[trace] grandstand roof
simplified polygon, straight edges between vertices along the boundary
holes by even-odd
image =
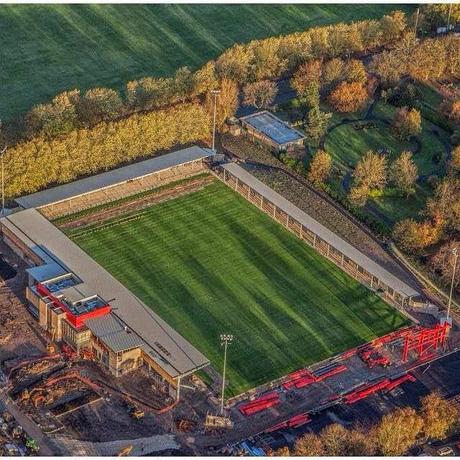
[[[57,263],[68,271],[73,273],[92,290],[110,303],[112,307],[112,314],[133,331],[142,339],[142,347],[156,363],[174,378],[191,372],[208,364],[208,359],[140,300],[49,221],[35,209],[26,209],[0,219],[0,223],[6,227],[19,238],[32,250],[40,256],[45,255],[46,263]],[[124,338],[119,334],[112,338],[123,342]]]
[[[241,118],[242,124],[247,124],[267,137],[271,139],[280,146],[303,139],[306,137],[297,130],[293,128],[270,112],[266,111],[262,111]]]
[[[96,336],[106,344],[109,348],[115,352],[120,352],[132,349],[137,347],[142,346],[142,340],[133,332],[128,329],[128,330],[118,321],[114,315],[111,314],[101,317],[89,319],[85,321],[85,324],[92,332]]]
[[[24,208],[38,208],[69,199],[70,198],[93,192],[100,189],[111,187],[130,180],[137,179],[168,168],[207,157],[214,153],[209,149],[206,149],[196,146],[191,147],[153,158],[109,171],[38,192],[15,199],[16,203]]]
[[[300,209],[241,167],[235,163],[231,162],[222,165],[226,170],[259,193],[265,197],[279,208],[288,214],[343,254],[396,291],[406,296],[414,296],[419,295],[419,293],[351,245]]]

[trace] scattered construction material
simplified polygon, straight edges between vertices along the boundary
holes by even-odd
[[[289,390],[294,387],[299,389],[314,383],[320,382],[324,380],[347,370],[347,368],[344,364],[339,365],[333,364],[318,370],[313,374],[306,369],[302,369],[294,372],[288,375],[286,381],[281,385],[285,390]]]
[[[205,422],[205,428],[210,429],[223,429],[221,428],[229,429],[233,428],[233,423],[229,417],[225,416],[221,416],[217,415],[207,414]]]
[[[391,381],[385,389],[388,393],[405,382],[415,382],[416,378],[410,374],[406,374],[402,376]]]
[[[347,404],[353,404],[371,395],[383,390],[390,391],[394,389],[403,383],[407,381],[415,382],[415,378],[409,374],[404,375],[395,379],[391,380],[387,378],[382,379],[376,383],[369,384],[365,384],[352,391],[344,396],[343,401]]]
[[[391,364],[389,358],[385,356],[373,346],[370,345],[365,348],[359,351],[358,354],[362,361],[366,363],[368,367],[372,369],[376,366],[380,366],[385,367],[389,366]]]
[[[287,420],[283,422],[277,424],[269,428],[265,432],[269,433],[277,431],[281,429],[290,428],[297,428],[306,424],[311,421],[309,414],[305,413],[306,414],[301,414],[294,416]]]
[[[267,394],[258,398],[253,401],[244,404],[239,407],[240,412],[244,415],[249,416],[247,415],[252,415],[256,413],[276,405],[280,402],[279,399],[279,394],[276,392],[271,392]]]

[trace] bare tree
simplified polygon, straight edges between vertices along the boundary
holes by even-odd
[[[278,90],[276,83],[266,80],[257,82],[251,83],[244,87],[244,105],[251,105],[259,109],[266,109],[270,107],[275,99]]]
[[[325,456],[325,450],[322,441],[319,436],[313,433],[308,433],[297,439],[294,446],[293,455],[298,456],[312,457],[313,456]]]
[[[399,408],[388,414],[383,417],[376,431],[377,442],[381,453],[387,456],[399,456],[405,453],[409,448],[413,446],[423,426],[423,419],[418,415],[414,409],[407,407],[403,408]]]
[[[443,245],[431,259],[429,263],[430,269],[439,274],[441,278],[447,286],[451,282],[453,273],[453,256],[452,251],[455,247],[460,252],[460,241],[452,241]],[[460,285],[460,264],[457,265],[456,273],[454,279],[454,286],[458,288]]]
[[[459,413],[455,405],[452,404],[440,396],[438,392],[434,392],[421,399],[421,415],[423,419],[423,431],[426,438],[440,440],[445,439],[452,428],[458,421]]]

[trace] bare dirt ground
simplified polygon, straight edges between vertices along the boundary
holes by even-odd
[[[145,438],[166,434],[176,435],[186,440],[188,434],[178,429],[179,422],[184,419],[193,421],[192,430],[200,427],[208,411],[214,409],[209,404],[205,390],[195,391],[183,389],[180,403],[169,412],[159,415],[151,407],[162,407],[171,403],[173,399],[163,392],[148,373],[142,369],[130,373],[120,378],[116,378],[105,371],[96,363],[87,361],[69,362],[58,355],[53,359],[36,360],[47,356],[46,345],[49,339],[26,308],[25,289],[27,283],[26,266],[4,243],[0,241],[0,250],[6,260],[17,272],[17,276],[0,284],[0,367],[7,374],[20,363],[21,365],[11,375],[8,388],[19,408],[44,429],[57,429],[56,433],[49,435],[53,438],[65,434],[66,438],[97,443],[131,439]],[[51,402],[48,406],[40,406],[37,411],[31,403],[21,402],[24,390],[31,392],[42,385],[44,380],[75,371],[101,387],[96,394],[84,385],[71,381],[53,386],[47,396],[52,395]],[[71,393],[87,395],[89,403],[69,413],[57,417],[51,412],[71,397]],[[136,406],[144,410],[145,416],[139,420],[134,420],[127,411],[134,402]],[[145,401],[147,405],[129,398],[126,394]],[[210,178],[193,185],[202,187]],[[183,453],[190,453],[185,443]],[[34,361],[30,364],[21,364],[29,359]]]
[[[15,277],[0,283],[0,364],[7,360],[22,359],[27,357],[43,355],[46,351],[46,340],[43,333],[37,329],[37,325],[25,306],[25,288],[27,281],[24,263],[2,242],[0,242],[0,250],[6,262],[18,271]]]
[[[246,161],[259,163],[261,165],[241,164],[251,173],[315,219],[385,268],[396,276],[415,288],[420,288],[415,278],[396,261],[393,256],[384,249],[383,242],[379,242],[364,226],[337,205],[333,204],[329,198],[303,183],[305,179],[301,181],[296,179],[285,171],[286,167],[265,148],[256,145],[241,137],[228,136],[222,137],[222,146],[229,152]]]
[[[112,206],[110,208],[98,210],[81,217],[77,217],[66,222],[58,225],[62,229],[74,229],[94,223],[100,223],[126,213],[140,210],[148,207],[154,204],[157,204],[201,189],[214,180],[210,174],[210,176],[198,177],[169,189],[163,190],[141,197],[134,197],[118,205]]]

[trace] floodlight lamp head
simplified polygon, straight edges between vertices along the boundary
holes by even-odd
[[[219,90],[211,90],[211,94],[215,95],[219,95],[221,91]]]
[[[230,343],[233,339],[233,335],[229,334],[221,334],[220,337],[220,339],[222,343],[222,345],[226,343]]]
[[[456,258],[458,255],[458,249],[459,248],[455,247],[453,248],[452,249],[452,253]]]

